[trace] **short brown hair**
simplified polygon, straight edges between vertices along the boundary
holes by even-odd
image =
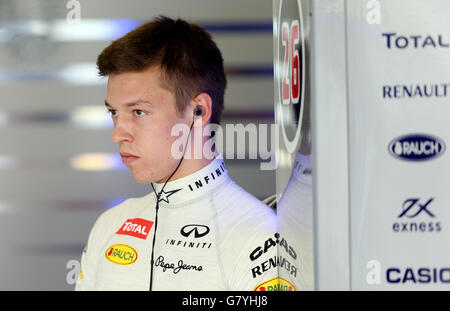
[[[124,36],[114,41],[102,51],[97,60],[97,65],[100,76],[129,72],[138,72],[153,66],[159,66],[163,73],[161,85],[174,93],[176,98],[176,107],[179,114],[183,112],[190,99],[203,92],[208,93],[212,99],[212,114],[210,122],[216,124],[220,123],[221,116],[223,109],[224,95],[227,83],[223,63],[223,59],[220,51],[207,31],[198,25],[180,19],[174,20],[164,16],[159,16],[153,20],[138,27]]]

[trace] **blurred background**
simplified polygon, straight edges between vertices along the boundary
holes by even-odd
[[[74,267],[70,260],[79,260],[90,230],[99,215],[129,197],[143,196],[151,191],[149,186],[136,183],[121,161],[116,145],[111,141],[112,123],[104,105],[106,80],[98,78],[95,65],[97,55],[113,40],[160,14],[174,18],[180,17],[202,25],[211,33],[223,54],[228,81],[222,125],[240,123],[273,124],[272,15],[272,2],[268,0],[126,0],[0,0],[0,243],[2,265],[0,267],[0,290],[73,290],[70,274]],[[251,160],[225,159],[231,175],[242,187],[261,200],[275,193],[275,170],[260,170],[261,158]],[[75,6],[79,2],[80,22],[72,23],[67,18]]]

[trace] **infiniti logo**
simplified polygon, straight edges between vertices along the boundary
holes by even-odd
[[[194,231],[194,238],[200,238],[207,235],[208,234],[210,230],[209,227],[205,226],[206,225],[190,224],[192,225],[187,225],[183,227],[180,231],[180,233],[185,237],[189,237]]]

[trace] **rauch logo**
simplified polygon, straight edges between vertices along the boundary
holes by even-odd
[[[116,264],[122,265],[126,265],[133,264],[138,259],[138,255],[135,249],[128,245],[124,244],[116,244],[111,246],[107,249],[105,253],[105,257],[110,261]]]
[[[411,161],[423,161],[432,159],[438,157],[444,153],[446,148],[443,140],[437,137],[429,135],[423,134],[410,134],[393,139],[388,146],[388,150],[390,154],[394,157],[402,160]]]

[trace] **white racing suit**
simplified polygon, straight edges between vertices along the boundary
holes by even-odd
[[[278,273],[277,240],[275,236],[277,225],[275,212],[256,198],[245,191],[231,179],[221,158],[217,158],[208,165],[191,175],[167,183],[160,197],[154,251],[154,258],[152,290],[180,290],[184,291],[203,290],[275,290]],[[149,290],[151,258],[156,206],[156,194],[151,192],[143,197],[129,199],[103,213],[98,219],[92,229],[81,259],[81,272],[75,290]],[[155,190],[159,193],[164,184],[155,184]]]
[[[314,258],[313,227],[313,206],[312,175],[311,156],[297,153],[294,163],[292,173],[282,196],[277,205],[278,219],[278,229],[283,239],[279,244],[278,255],[285,264],[281,264],[279,269],[280,283],[286,282],[294,288],[301,291],[310,291],[314,290]]]

